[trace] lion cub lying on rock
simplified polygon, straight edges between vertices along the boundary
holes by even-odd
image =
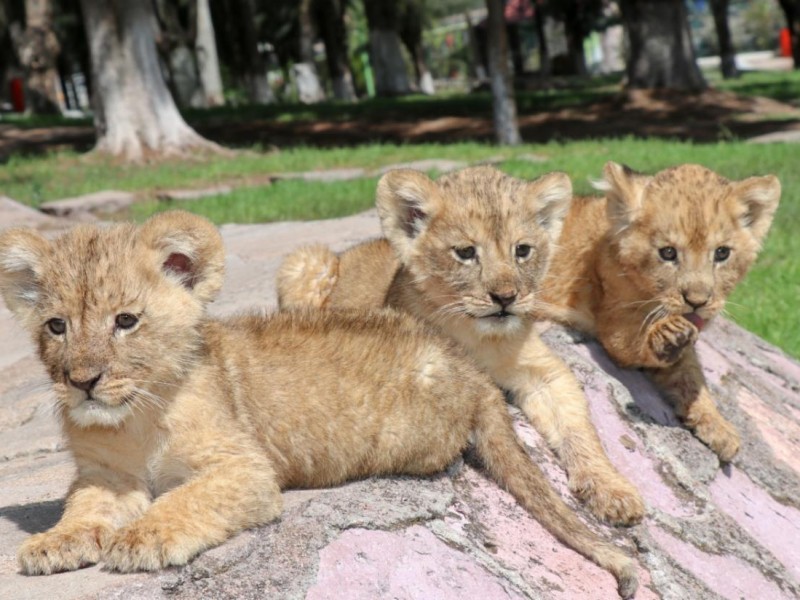
[[[333,308],[388,305],[410,313],[437,327],[445,335],[461,344],[498,386],[510,392],[514,401],[564,462],[570,487],[597,516],[615,523],[630,524],[642,519],[646,508],[636,488],[611,465],[591,420],[588,404],[579,383],[565,363],[544,344],[534,326],[542,307],[541,285],[573,194],[570,180],[564,173],[551,173],[531,182],[514,178],[486,165],[450,173],[434,181],[418,171],[398,170],[387,173],[379,182],[375,200],[386,239],[364,243],[336,256],[329,249],[319,246],[300,249],[288,257],[278,272],[278,295],[282,307]]]
[[[645,367],[676,408],[677,415],[724,461],[731,461],[741,444],[736,429],[720,414],[708,390],[694,345],[702,328],[722,310],[729,294],[752,266],[778,206],[782,187],[775,176],[753,177],[740,181],[730,181],[699,165],[686,164],[651,175],[640,174],[610,161],[604,168],[604,181],[597,186],[606,192],[605,198],[575,198],[569,210],[549,274],[543,284],[544,300],[566,310],[563,321],[596,336],[613,359],[622,366]]]
[[[614,546],[600,540],[563,504],[517,440],[501,394],[456,348],[401,314],[359,312],[238,316],[220,321],[206,316],[205,307],[222,285],[224,259],[221,238],[213,226],[201,218],[177,211],[153,217],[143,225],[81,226],[50,242],[33,230],[17,229],[0,234],[0,293],[31,334],[52,380],[62,424],[79,472],[68,494],[63,517],[51,530],[31,536],[18,551],[19,563],[24,574],[48,574],[102,561],[110,569],[127,572],[181,564],[242,529],[269,522],[280,515],[282,488],[327,486],[370,475],[400,473],[425,476],[442,470],[466,447],[471,436],[488,473],[505,488],[555,536],[615,574],[622,597],[632,596],[637,586],[634,562]]]

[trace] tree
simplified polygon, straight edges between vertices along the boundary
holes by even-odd
[[[719,44],[719,52],[721,63],[721,70],[723,77],[727,79],[739,77],[739,73],[736,65],[735,56],[736,52],[732,42],[731,34],[728,21],[728,16],[729,0],[710,0],[710,4],[713,15],[716,30]]]
[[[551,73],[551,64],[545,31],[546,7],[546,0],[537,0],[534,12],[534,22],[537,38],[539,54],[539,72],[541,76],[549,76]]]
[[[312,18],[312,0],[300,0],[298,14],[299,34],[298,38],[299,60],[293,67],[294,79],[296,83],[299,101],[303,103],[315,103],[325,100],[325,94],[320,82],[316,67],[313,47],[315,38],[314,24]]]
[[[156,34],[155,28],[156,20],[152,3],[121,0],[80,0],[89,42],[92,67],[94,118],[98,140],[96,150],[136,162],[152,156],[183,155],[198,149],[220,151],[220,147],[201,137],[188,126],[178,111],[162,76],[155,42]]]
[[[800,0],[778,0],[786,19],[787,26],[790,32],[793,60],[795,69],[800,69]]]
[[[206,102],[194,49],[196,34],[196,2],[178,2],[174,0],[154,0],[155,12],[159,25],[156,45],[169,75],[167,81],[174,99],[181,106],[206,107]]]
[[[406,0],[401,3],[402,16],[400,23],[399,34],[412,59],[419,91],[430,95],[435,93],[433,79],[425,61],[422,40],[423,18],[421,0]]]
[[[363,0],[369,32],[370,61],[374,74],[376,91],[378,95],[389,96],[410,93],[410,87],[406,70],[406,65],[402,55],[400,38],[398,34],[398,27],[401,14],[402,2],[379,0]]]
[[[240,45],[242,49],[240,71],[251,101],[260,104],[269,104],[274,102],[275,98],[267,78],[267,64],[258,48],[259,39],[258,30],[256,26],[256,8],[253,0],[235,0],[234,2],[221,4],[231,4],[237,12],[235,26],[227,34],[235,36],[241,36]]]
[[[683,0],[620,0],[623,20],[629,38],[629,51],[626,67],[629,88],[665,88],[688,91],[700,91],[706,88],[706,83],[696,61],[689,28],[686,8]]]
[[[503,7],[503,0],[485,0],[488,12],[487,24],[488,32],[488,62],[490,81],[493,99],[493,112],[496,136],[498,143],[506,145],[515,145],[521,143],[521,137],[518,129],[516,104],[514,96],[511,75],[509,68],[508,48]]]
[[[53,29],[53,7],[50,0],[25,0],[25,27],[23,31],[17,23],[12,25],[11,34],[18,58],[25,72],[27,99],[27,109],[36,114],[59,113],[63,102],[57,65],[57,61],[61,48]]]
[[[348,56],[347,37],[347,31],[344,18],[348,0],[315,0],[315,16],[325,48],[327,65],[335,99],[347,101],[354,101],[356,97]]]
[[[223,89],[214,28],[209,5],[209,0],[196,0],[196,25],[195,50],[200,78],[205,98],[205,104],[209,107],[220,106],[224,104]]]

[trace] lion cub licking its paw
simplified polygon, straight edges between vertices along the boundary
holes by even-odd
[[[47,574],[101,562],[116,571],[150,570],[183,563],[240,530],[272,521],[281,514],[281,488],[328,486],[376,474],[428,475],[443,470],[472,441],[489,474],[558,538],[610,571],[617,578],[621,596],[632,597],[637,585],[635,563],[620,550],[596,537],[561,501],[516,438],[500,392],[455,346],[429,333],[413,319],[399,314],[358,312],[237,316],[220,321],[206,316],[206,306],[222,285],[224,257],[220,235],[208,221],[177,211],[153,217],[143,225],[80,226],[51,242],[30,229],[9,230],[0,235],[0,291],[8,306],[31,333],[54,385],[62,426],[78,469],[61,519],[51,530],[30,537],[17,553],[21,570],[28,574]]]
[[[400,170],[387,173],[378,183],[376,203],[386,239],[364,243],[337,256],[322,246],[303,248],[287,257],[278,274],[278,291],[281,307],[340,308],[358,306],[391,306],[426,320],[463,347],[502,389],[508,390],[525,415],[558,454],[567,471],[570,487],[598,517],[621,525],[634,523],[642,519],[646,508],[638,492],[610,463],[590,418],[588,404],[580,385],[567,366],[545,345],[535,330],[536,315],[541,309],[541,284],[572,195],[571,181],[564,173],[551,173],[531,182],[510,177],[491,167],[480,165],[449,174],[434,181],[418,171]]]
[[[781,186],[775,176],[755,177],[732,182],[701,166],[688,164],[661,171],[653,176],[636,173],[621,165],[609,161],[598,188],[606,192],[605,198],[575,198],[567,216],[549,276],[543,286],[546,301],[576,313],[565,321],[596,336],[613,359],[622,366],[645,367],[673,404],[679,417],[724,461],[730,461],[739,450],[740,440],[736,429],[720,415],[705,383],[694,345],[703,327],[723,309],[727,297],[753,264],[779,204]]]

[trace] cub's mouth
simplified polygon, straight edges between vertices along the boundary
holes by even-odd
[[[500,310],[490,314],[479,317],[479,318],[484,319],[490,319],[503,320],[508,317],[517,316],[513,313],[505,310],[504,308]]]
[[[691,312],[681,315],[686,319],[696,326],[699,331],[702,331],[706,323],[706,319],[705,319],[695,312]]]

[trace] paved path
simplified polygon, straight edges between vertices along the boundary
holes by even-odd
[[[612,577],[558,542],[475,469],[459,462],[445,474],[429,479],[399,478],[370,479],[331,489],[286,492],[286,512],[277,523],[243,533],[184,567],[152,574],[116,575],[94,568],[46,577],[25,577],[16,573],[15,550],[26,536],[49,527],[58,519],[73,470],[60,438],[44,376],[29,341],[0,304],[0,599],[126,598],[200,598],[419,599],[616,598]],[[572,366],[585,386],[595,421],[612,462],[640,488],[650,508],[644,524],[627,530],[600,526],[567,493],[563,473],[537,434],[516,414],[518,432],[566,499],[591,525],[638,556],[642,586],[637,598],[702,599],[711,598],[788,600],[800,594],[800,365],[769,345],[729,323],[721,321],[704,333],[699,347],[711,385],[725,414],[744,432],[744,446],[734,465],[722,471],[712,453],[678,425],[670,411],[640,373],[615,369],[595,343],[576,339],[562,329],[550,327],[544,335]],[[221,227],[228,251],[225,291],[211,309],[217,314],[275,304],[273,277],[283,255],[303,242],[325,242],[340,248],[378,234],[377,218],[372,211],[337,221]],[[48,230],[58,229],[64,222],[0,202],[0,227],[22,222]]]

